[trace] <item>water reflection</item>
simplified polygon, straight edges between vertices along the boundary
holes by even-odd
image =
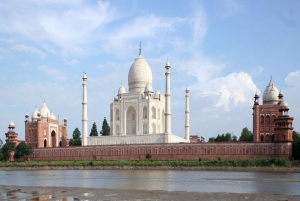
[[[125,189],[150,190],[182,191],[193,192],[206,192],[251,193],[284,194],[293,195],[300,195],[300,173],[271,173],[249,172],[206,171],[182,171],[160,170],[42,170],[38,171],[0,171],[0,184],[5,185],[34,186],[56,186],[90,188]],[[13,192],[16,196],[23,197],[22,192]],[[35,196],[42,193],[36,192]]]

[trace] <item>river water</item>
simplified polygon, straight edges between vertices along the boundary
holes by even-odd
[[[35,170],[33,171],[0,171],[0,185],[7,185],[30,186],[55,186],[91,188],[124,189],[149,190],[183,191],[190,192],[197,192],[212,193],[216,192],[237,193],[262,193],[273,194],[300,195],[300,173],[277,173],[255,172],[241,172],[219,171],[186,171],[164,170]]]

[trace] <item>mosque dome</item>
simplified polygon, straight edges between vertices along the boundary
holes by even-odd
[[[51,112],[50,117],[50,119],[55,120],[56,120],[56,119],[55,115]]]
[[[154,99],[159,99],[160,95],[161,94],[159,90],[156,90],[155,94],[154,95]]]
[[[40,114],[42,117],[46,117],[50,116],[50,112],[46,104],[44,103],[46,102],[44,102],[40,110]]]
[[[118,95],[121,94],[126,93],[126,91],[124,87],[124,86],[121,85],[118,91]]]
[[[35,109],[32,115],[32,121],[37,120],[39,111],[36,109]]]
[[[279,98],[278,99],[279,91],[275,85],[272,80],[271,80],[265,90],[263,94],[263,104],[278,104]]]
[[[282,102],[281,100],[280,106],[283,107],[288,107],[288,105],[286,101],[284,99]]]
[[[149,83],[152,84],[152,72],[150,67],[147,62],[141,54],[139,54],[131,66],[130,70],[129,71],[128,78],[129,92],[139,92],[143,90],[143,87]]]
[[[145,85],[145,88],[144,92],[153,92],[153,89],[151,84],[150,83],[147,83],[146,87]]]
[[[10,128],[14,128],[15,126],[13,122],[11,120],[8,127]]]

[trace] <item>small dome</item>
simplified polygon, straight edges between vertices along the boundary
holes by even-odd
[[[131,66],[131,67],[128,74],[128,78],[129,92],[139,92],[143,90],[143,88],[142,87],[146,85],[148,83],[152,84],[152,72],[150,67],[147,62],[141,54],[140,53]]]
[[[124,86],[121,85],[118,91],[118,95],[121,94],[126,93],[126,91],[124,87]]]
[[[46,102],[44,102],[40,110],[40,115],[43,117],[49,117],[50,116],[50,112],[46,104],[44,103]]]
[[[168,60],[166,63],[166,66],[170,67],[170,64]]]
[[[156,90],[155,94],[154,95],[154,99],[159,99],[160,95],[161,94],[159,90]]]
[[[10,128],[14,128],[15,126],[13,122],[11,121],[10,120],[9,127]]]
[[[55,120],[56,120],[56,119],[55,115],[51,112],[50,117],[50,119]]]
[[[263,104],[278,104],[279,98],[278,99],[279,92],[277,88],[273,82],[272,80],[271,80],[265,90],[263,94]]]
[[[87,79],[87,77],[86,73],[84,73],[83,78],[83,79]]]
[[[36,109],[35,109],[32,115],[32,121],[37,120],[39,111]]]
[[[153,89],[151,84],[149,82],[145,87],[144,93],[145,92],[153,92]]]
[[[282,102],[281,100],[280,106],[283,107],[288,107],[288,105],[286,101],[284,99]]]
[[[189,92],[189,88],[187,86],[185,92],[188,93]]]

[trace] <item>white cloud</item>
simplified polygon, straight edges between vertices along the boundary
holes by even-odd
[[[193,44],[195,45],[201,43],[204,39],[206,35],[208,30],[208,26],[205,12],[202,7],[198,6],[198,7],[195,12],[195,16],[193,17],[194,23],[193,30],[194,28]]]
[[[285,83],[291,86],[300,86],[300,70],[294,72],[290,72],[286,78],[285,79]]]
[[[39,69],[44,72],[48,74],[48,75],[52,77],[58,81],[66,81],[67,79],[64,73],[54,68],[52,68],[45,66],[40,66]]]
[[[11,47],[14,49],[20,51],[28,52],[33,54],[37,54],[40,58],[45,59],[46,55],[45,53],[44,53],[40,50],[39,49],[32,46],[29,46],[21,44],[16,44]]]
[[[79,61],[75,59],[69,59],[71,60],[65,59],[62,60],[68,65],[73,66],[77,64],[78,62],[79,64]]]
[[[230,111],[231,107],[236,107],[241,104],[245,104],[250,106],[252,103],[252,98],[256,90],[256,86],[253,81],[250,75],[241,71],[240,73],[232,73],[224,77],[220,77],[210,80],[203,82],[198,82],[192,85],[190,88],[197,91],[197,94],[201,97],[211,97],[210,106],[204,110],[207,111],[219,109],[222,109],[226,111]]]
[[[235,0],[223,0],[221,1],[224,7],[224,9],[222,9],[221,16],[223,18],[231,17],[235,15],[237,13],[241,11],[243,7]]]
[[[29,63],[27,60],[25,61],[20,63],[21,66],[27,66]]]

